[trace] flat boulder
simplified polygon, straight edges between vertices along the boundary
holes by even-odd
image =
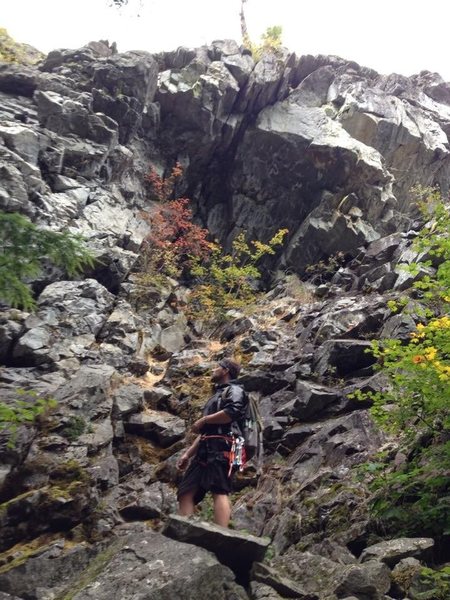
[[[434,540],[431,538],[398,538],[378,543],[369,547],[364,550],[360,559],[362,563],[371,560],[377,560],[383,562],[392,567],[401,560],[408,557],[420,557],[427,550],[434,546]]]
[[[192,521],[187,518],[175,515],[170,515],[164,530],[165,535],[177,540],[200,546],[213,552],[221,563],[230,567],[238,577],[247,576],[254,561],[261,562],[270,543],[270,538],[252,536],[242,532],[230,530],[210,523],[199,521]]]

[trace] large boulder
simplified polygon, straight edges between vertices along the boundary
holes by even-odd
[[[376,362],[371,351],[371,343],[363,340],[335,339],[326,341],[316,352],[314,358],[314,371],[321,376],[327,374],[334,374],[338,377],[360,372],[364,374],[371,372],[367,369]]]
[[[381,435],[377,430],[366,410],[361,410],[339,417],[323,421],[313,434],[308,436],[289,456],[287,463],[293,467],[292,477],[299,481],[305,481],[316,475],[318,468],[325,465],[334,468],[345,470],[351,466],[365,461],[379,447],[381,440]]]
[[[336,578],[342,570],[342,566],[329,559],[307,552],[300,552],[291,547],[286,553],[279,557],[274,558],[271,562],[271,566],[277,572],[278,576],[285,577],[292,581],[304,591],[312,596],[321,598],[326,597],[326,592],[331,593]]]
[[[339,598],[343,598],[347,596],[354,596],[370,600],[383,600],[391,586],[390,570],[385,564],[375,561],[369,561],[363,565],[352,565],[343,569],[343,573],[339,578],[339,583],[335,588],[335,592]]]
[[[93,365],[91,366],[82,366],[77,371],[73,372],[71,378],[58,387],[54,394],[54,396],[60,405],[71,409],[89,420],[102,419],[110,415],[112,402],[110,398],[110,394],[115,382],[115,376],[116,372],[114,368],[106,365]]]
[[[130,481],[122,485],[122,493],[117,500],[117,504],[120,515],[126,520],[145,520],[157,518],[159,519],[164,518],[170,513],[174,512],[177,506],[176,494],[172,488],[165,483],[157,481],[149,484],[144,479],[135,481]]]
[[[270,600],[278,598],[295,598],[298,600],[316,600],[320,597],[315,593],[311,592],[307,592],[297,583],[282,575],[268,565],[263,563],[255,563],[252,569],[251,577],[252,579],[251,586],[257,599],[269,598]],[[256,592],[261,591],[261,584],[268,589],[264,595],[260,595]]]
[[[410,557],[422,557],[428,550],[434,546],[434,540],[431,538],[400,538],[386,541],[370,546],[364,550],[361,556],[361,562],[372,560],[378,560],[383,562],[392,567],[402,559]]]
[[[184,421],[178,417],[167,413],[156,411],[146,408],[142,413],[132,415],[124,422],[125,430],[154,440],[163,447],[168,447],[185,436],[186,429]]]
[[[0,91],[5,93],[30,97],[33,95],[37,85],[37,74],[36,70],[26,66],[17,64],[11,64],[6,62],[0,65]]]
[[[308,552],[300,552],[291,548],[287,553],[273,560],[272,564],[278,573],[290,579],[313,597],[322,599],[355,597],[367,600],[383,600],[390,587],[390,570],[386,565],[372,560],[364,565],[343,565],[321,556]]]
[[[180,516],[171,515],[166,524],[164,531],[165,535],[177,540],[198,545],[213,552],[222,564],[229,566],[240,577],[247,576],[253,562],[262,560],[270,543],[270,538],[261,538],[238,531],[234,531],[204,522],[196,522]]]
[[[316,316],[309,314],[299,320],[296,331],[301,348],[310,341],[315,344],[321,344],[327,340],[344,337],[356,339],[377,331],[382,323],[386,313],[386,301],[380,294],[369,297],[351,296],[346,295],[325,303]]]
[[[282,53],[265,53],[257,63],[249,75],[247,83],[239,97],[237,108],[239,112],[255,113],[256,114],[264,108],[285,97],[287,93],[290,69],[293,65],[295,61],[295,55],[283,50]]]
[[[108,57],[106,60],[97,64],[94,69],[93,84],[95,88],[103,89],[113,96],[122,95],[136,98],[140,102],[143,107],[152,102],[156,91],[158,70],[156,61],[151,54],[143,51],[130,51],[123,53]]]
[[[174,598],[185,600],[196,598],[200,600],[249,600],[245,590],[235,583],[233,573],[217,561],[213,554],[201,548],[175,541],[142,527],[128,527],[118,531],[119,536],[107,543],[99,543],[91,547],[85,544],[68,545],[61,540],[30,553],[28,561],[19,560],[1,569],[0,580],[5,593],[18,594],[25,598],[62,597],[69,595],[75,600],[122,598],[147,598],[151,600],[170,600]]]
[[[45,362],[56,362],[61,358],[82,356],[86,354],[106,320],[113,303],[113,296],[100,284],[96,280],[89,279],[82,281],[62,281],[51,284],[44,289],[38,300],[38,310],[25,321],[25,331],[15,343],[13,349],[13,357],[16,362],[24,366],[38,364]]]
[[[450,113],[445,93],[439,94],[433,91],[448,89],[448,85],[436,74],[424,72],[410,78],[398,75],[379,76],[365,79],[364,92],[360,93],[355,89],[361,85],[350,81],[344,72],[337,76],[333,84],[333,95],[329,93],[329,99],[339,98],[340,106],[338,118],[344,128],[355,138],[381,152],[386,159],[387,167],[394,172],[408,164],[403,176],[395,181],[395,191],[400,201],[400,207],[404,208],[410,200],[410,188],[418,183],[427,187],[433,181],[440,184],[445,191],[448,185],[446,179],[449,167],[449,151],[446,124],[450,118]],[[433,164],[437,157],[441,166]]]
[[[0,526],[1,538],[0,551],[4,551],[17,543],[33,539],[46,532],[68,530],[86,519],[98,502],[96,490],[90,487],[87,481],[78,480],[65,487],[58,485],[46,485],[41,488],[31,490],[0,504]]]
[[[88,104],[65,98],[54,92],[49,91],[45,92],[38,90],[35,94],[35,99],[37,104],[39,120],[42,126],[60,135],[74,134],[84,139],[89,139],[100,144],[104,144],[109,147],[116,145],[118,141],[117,123],[105,115],[98,113],[93,113]]]
[[[330,404],[338,400],[340,394],[336,390],[323,386],[311,384],[305,381],[297,381],[296,388],[296,396],[286,404],[281,406],[275,411],[275,415],[290,415],[295,418],[304,421],[310,420],[320,414],[323,409]]]

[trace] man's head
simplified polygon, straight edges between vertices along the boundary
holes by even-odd
[[[240,365],[236,362],[230,359],[224,358],[218,362],[218,366],[213,372],[211,378],[213,382],[218,383],[225,383],[238,377],[240,370]]]

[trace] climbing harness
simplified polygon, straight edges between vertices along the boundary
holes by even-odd
[[[206,441],[212,439],[221,439],[231,443],[230,451],[217,452],[228,459],[229,468],[228,473],[229,478],[234,470],[238,470],[242,472],[246,463],[245,442],[243,437],[233,435],[229,436],[221,435],[201,435],[201,441]]]

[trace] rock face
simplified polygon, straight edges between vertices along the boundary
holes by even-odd
[[[38,66],[0,65],[0,210],[23,213],[41,227],[82,234],[97,261],[74,281],[58,267],[44,265],[41,275],[29,281],[38,306],[33,314],[0,305],[1,403],[33,402],[35,394],[56,400],[58,405],[33,426],[21,425],[14,435],[0,430],[0,597],[20,600],[71,597],[78,600],[101,597],[220,600],[299,598],[306,600],[380,600],[415,587],[420,569],[415,558],[433,544],[429,539],[396,539],[375,544],[367,507],[368,489],[354,478],[354,468],[370,459],[385,442],[369,416],[368,405],[351,396],[357,390],[381,390],[384,381],[374,371],[369,340],[388,334],[406,340],[416,324],[412,316],[392,315],[386,305],[411,286],[414,277],[401,269],[419,258],[411,248],[416,216],[409,193],[410,184],[439,185],[445,194],[449,179],[450,86],[427,71],[413,77],[385,76],[337,57],[267,54],[257,62],[234,42],[226,39],[198,49],[182,49],[153,56],[145,52],[117,53],[115,47],[99,41],[76,50],[54,50]],[[286,247],[264,264],[267,282],[276,270],[302,274],[310,263],[320,263],[309,279],[308,288],[280,282],[264,298],[254,315],[239,313],[217,333],[217,340],[201,339],[201,324],[191,324],[182,311],[190,292],[177,281],[142,281],[138,276],[141,244],[149,229],[141,213],[154,207],[142,182],[150,167],[166,175],[177,161],[184,167],[179,193],[192,198],[195,217],[228,247],[240,231],[266,242],[281,226],[290,229]],[[170,516],[176,508],[177,457],[209,391],[209,372],[217,360],[235,353],[245,365],[240,381],[259,402],[264,427],[265,456],[261,468],[237,476],[232,519],[235,532]],[[334,254],[330,267],[321,268],[320,261]]]
[[[4,175],[9,185],[2,196],[4,205],[36,213],[29,193],[37,193],[42,199],[39,217],[57,212],[60,227],[75,218],[76,228],[100,231],[114,226],[114,237],[122,236],[121,248],[133,251],[132,238],[139,244],[135,207],[141,203],[141,191],[136,176],[150,162],[164,166],[177,157],[185,167],[185,187],[194,197],[200,214],[214,236],[227,243],[244,228],[251,236],[267,239],[281,226],[289,227],[289,242],[278,264],[301,272],[305,266],[338,251],[351,251],[396,230],[408,228],[413,212],[409,190],[413,184],[439,185],[445,194],[448,186],[449,164],[450,91],[437,74],[425,72],[413,77],[386,76],[335,57],[296,56],[285,51],[264,56],[257,64],[233,42],[227,41],[193,50],[183,49],[154,57],[144,52],[113,53],[109,46],[95,42],[81,49],[53,51],[34,72],[30,67],[8,67],[0,73]],[[115,202],[101,203],[102,189],[115,196]],[[121,212],[121,219],[112,226],[114,206]],[[101,189],[93,190],[92,179],[102,181]]]
[[[240,87],[233,107],[225,101],[227,87],[230,94],[237,88],[229,82],[230,74],[199,51],[190,61],[177,68],[167,59],[163,82],[174,81],[172,87],[165,83],[159,97],[170,95],[170,134],[193,123],[184,148],[189,157],[189,174],[203,169],[204,156],[193,150],[200,146],[212,156],[198,199],[210,231],[226,240],[245,228],[254,237],[266,230],[268,236],[283,224],[290,228],[290,242],[283,256],[283,266],[300,270],[323,256],[340,250],[349,251],[408,224],[411,184],[419,181],[426,185],[434,181],[447,190],[449,169],[447,132],[450,111],[443,94],[438,101],[428,96],[435,87],[446,86],[438,76],[425,73],[411,79],[380,76],[375,72],[336,58],[287,55],[263,58],[253,70],[246,85]],[[205,126],[216,132],[228,109],[220,146],[214,137],[205,143]],[[162,102],[162,135],[166,135],[165,104],[166,100]],[[190,99],[181,109],[173,110],[183,95]],[[410,172],[411,176],[395,180],[400,168]],[[220,103],[210,102],[211,84]],[[222,59],[228,68],[229,57]],[[438,155],[437,167],[431,166]]]

